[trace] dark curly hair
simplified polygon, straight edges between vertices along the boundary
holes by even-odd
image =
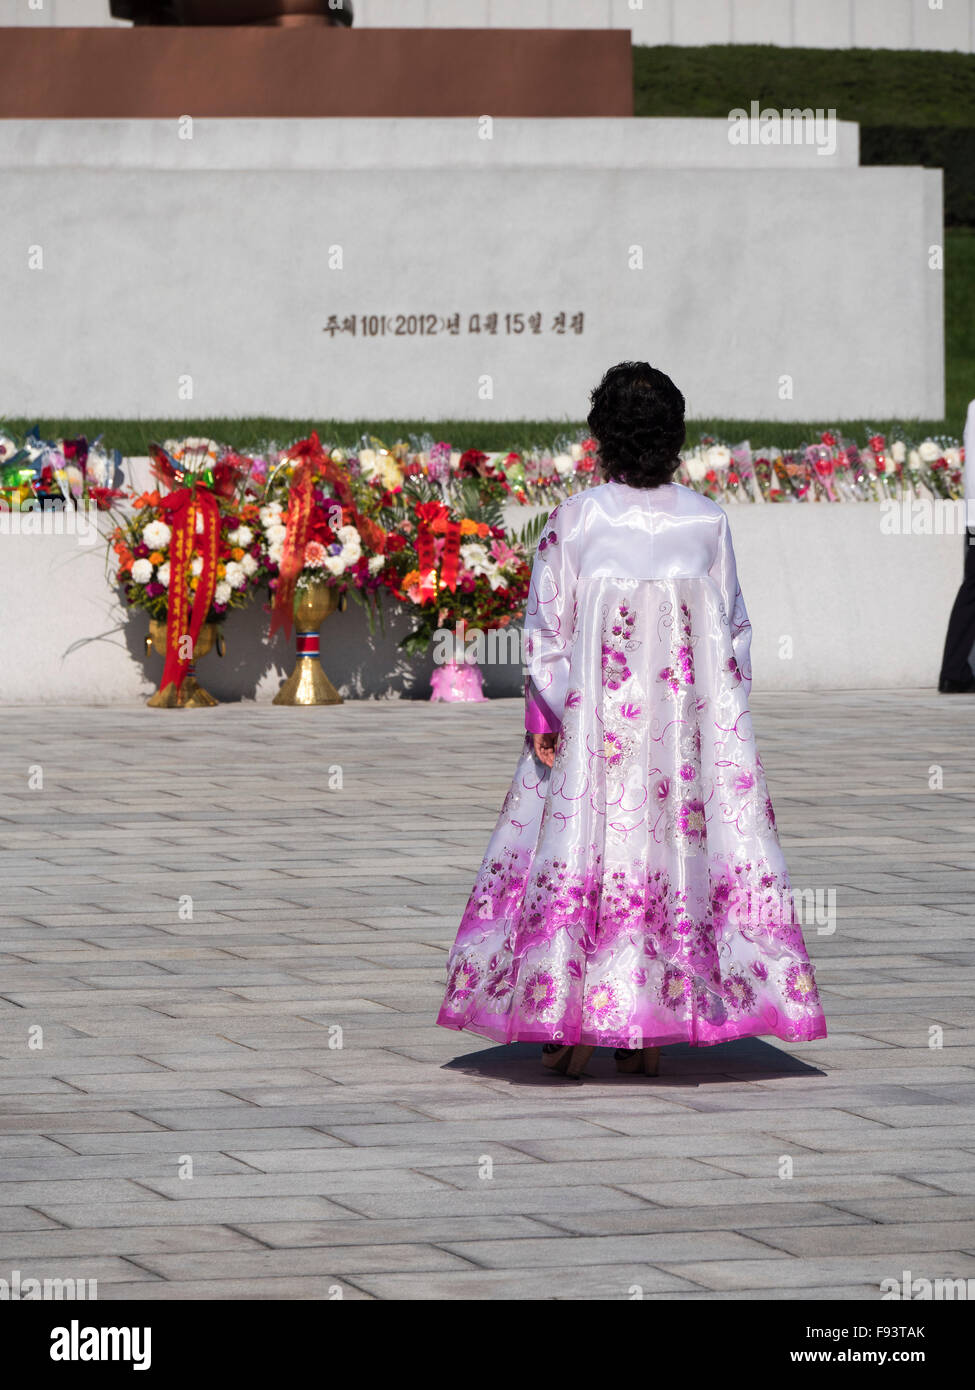
[[[623,362],[609,369],[592,393],[588,425],[598,444],[603,473],[607,478],[636,487],[653,488],[670,482],[680,463],[680,452],[685,440],[685,398],[668,376],[646,362]]]

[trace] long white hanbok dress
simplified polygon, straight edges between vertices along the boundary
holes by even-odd
[[[824,1017],[799,924],[748,710],[750,625],[740,591],[727,517],[713,501],[675,482],[648,490],[610,481],[568,498],[551,514],[536,555],[525,621],[527,739],[452,949],[440,1024],[502,1041],[533,1040],[632,1048],[683,1041],[703,1045],[756,1034],[804,1041],[826,1036]],[[562,731],[551,772],[534,757],[531,732]]]

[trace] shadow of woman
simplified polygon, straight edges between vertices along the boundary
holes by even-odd
[[[758,1038],[746,1038],[706,1047],[694,1047],[686,1043],[667,1044],[663,1046],[658,1077],[617,1074],[612,1048],[597,1048],[586,1067],[585,1076],[601,1083],[660,1088],[689,1087],[770,1080],[787,1076],[823,1077],[824,1071],[785,1052],[773,1044]],[[541,1043],[513,1043],[466,1054],[444,1064],[442,1069],[481,1079],[502,1080],[514,1085],[543,1086],[564,1084],[564,1077],[545,1071],[541,1063]]]

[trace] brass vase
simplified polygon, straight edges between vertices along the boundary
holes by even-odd
[[[299,589],[296,595],[293,609],[296,638],[297,664],[272,702],[279,705],[304,706],[340,704],[344,701],[326,675],[320,663],[320,639],[318,630],[326,618],[336,610],[344,611],[347,599],[323,579],[316,578]]]
[[[220,702],[200,685],[195,675],[195,661],[216,646],[218,655],[223,656],[225,648],[223,636],[216,623],[203,623],[194,646],[194,653],[177,696],[174,685],[170,683],[165,689],[158,690],[147,702],[148,706],[155,708],[194,708],[215,706]],[[145,640],[147,656],[154,649],[165,661],[167,633],[167,622],[150,618],[148,635]]]

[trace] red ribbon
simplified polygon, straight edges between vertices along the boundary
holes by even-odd
[[[460,523],[450,519],[447,524],[445,543],[442,555],[441,570],[441,576],[442,584],[452,592],[456,590],[459,568],[460,534]]]
[[[172,683],[178,693],[191,663],[197,639],[211,607],[215,590],[219,535],[219,507],[215,497],[205,489],[180,488],[160,498],[160,509],[167,513],[172,533],[170,548],[170,573],[166,653],[160,689]],[[189,569],[195,549],[201,553],[203,564],[190,613],[189,608]],[[203,517],[203,531],[197,543],[196,515]]]
[[[271,636],[282,627],[290,637],[293,623],[293,606],[298,577],[304,565],[305,549],[308,541],[312,504],[312,465],[310,459],[303,459],[293,473],[285,521],[286,531],[278,580],[272,605]]]
[[[417,552],[420,575],[420,587],[421,603],[434,599],[436,595],[436,567],[433,529],[434,523],[444,520],[449,516],[446,506],[439,502],[418,503],[415,509],[418,521],[417,538]]]

